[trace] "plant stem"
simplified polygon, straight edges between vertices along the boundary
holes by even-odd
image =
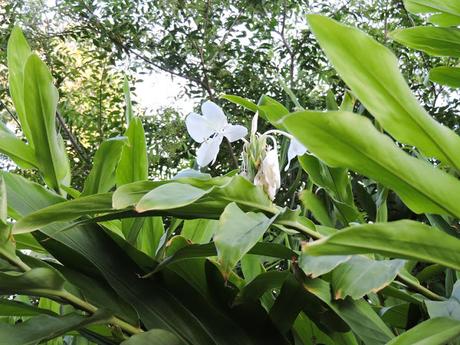
[[[396,278],[396,280],[397,280],[403,283],[414,290],[418,292],[422,295],[432,300],[440,301],[444,301],[447,299],[446,298],[435,293],[419,284],[416,283],[399,274],[398,274]]]

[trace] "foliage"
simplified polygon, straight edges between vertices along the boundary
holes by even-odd
[[[82,185],[70,182],[69,162],[55,124],[57,93],[46,64],[30,51],[20,29],[14,28],[8,47],[8,69],[12,99],[26,142],[5,131],[0,138],[0,150],[18,165],[38,172],[40,183],[3,170],[0,183],[0,311],[0,338],[11,344],[35,344],[45,341],[97,344],[314,344],[456,344],[460,336],[458,284],[460,237],[457,229],[460,213],[458,198],[459,181],[458,138],[456,132],[440,124],[420,105],[399,71],[396,58],[388,49],[363,32],[321,15],[307,16],[312,31],[326,55],[349,89],[338,102],[330,92],[326,112],[308,110],[308,104],[286,87],[290,101],[283,104],[264,94],[257,103],[228,94],[223,98],[256,114],[243,151],[244,161],[257,171],[248,175],[248,167],[215,176],[193,169],[182,170],[171,178],[148,180],[149,146],[142,123],[130,102],[129,87],[125,86],[125,128],[123,137],[113,137],[103,141],[95,154],[90,173]],[[273,198],[255,180],[259,172],[280,174],[274,134],[281,134],[309,149],[284,175],[295,174],[296,183]],[[460,16],[454,1],[406,1],[407,10],[439,15]],[[261,134],[257,132],[257,120],[265,121],[278,129]],[[281,157],[285,157],[288,139],[282,141]],[[300,205],[295,195],[301,187]],[[271,165],[262,164],[270,156]]]

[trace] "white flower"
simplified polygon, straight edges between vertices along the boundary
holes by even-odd
[[[304,145],[299,142],[298,140],[293,137],[292,136],[290,143],[290,145],[288,151],[288,162],[286,168],[285,166],[285,171],[287,171],[290,165],[292,159],[296,157],[296,156],[300,156],[304,155],[307,151],[307,150]]]
[[[278,156],[276,148],[267,152],[265,157],[261,164],[257,173],[254,179],[254,184],[257,185],[262,186],[272,201],[274,199],[277,191],[281,185],[281,180],[279,166]]]
[[[229,124],[225,115],[221,108],[211,101],[207,101],[202,104],[202,115],[191,112],[186,119],[186,124],[188,132],[195,141],[201,144],[197,152],[197,162],[200,167],[206,166],[216,160],[220,145],[224,137],[233,142],[241,139],[247,135],[247,129],[243,126]]]

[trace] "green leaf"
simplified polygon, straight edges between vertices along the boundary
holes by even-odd
[[[214,237],[214,242],[216,246],[218,257],[223,269],[224,273],[228,275],[239,260],[260,240],[262,236],[272,223],[275,217],[270,219],[261,213],[245,213],[234,203],[230,203],[225,209],[220,218],[218,227]]]
[[[460,171],[460,156],[456,153],[460,152],[460,138],[455,132],[435,121],[424,109],[419,103],[408,86],[398,67],[398,60],[390,50],[359,30],[339,23],[326,17],[318,15],[309,15],[308,19],[312,30],[329,59],[339,74],[355,95],[365,107],[378,121],[380,125],[400,142],[416,146],[428,157],[436,157],[442,161],[455,167]]]
[[[386,345],[436,345],[445,344],[452,340],[455,340],[460,334],[460,322],[458,321],[447,318],[435,318],[423,322],[414,327],[395,338]]]
[[[50,224],[57,222],[69,221],[86,215],[92,215],[105,212],[112,211],[112,193],[103,193],[101,194],[95,194],[54,204],[31,213],[17,221],[13,227],[13,233],[16,234],[31,232]]]
[[[425,303],[427,307],[428,313],[431,318],[442,317],[446,317],[460,321],[460,281],[457,281],[453,288],[452,294],[448,300],[439,302],[432,301],[426,300]]]
[[[316,256],[311,256],[306,253],[302,252],[299,261],[299,266],[304,272],[308,277],[315,278],[331,271],[338,266],[343,263],[349,260],[351,256],[338,255]]]
[[[210,241],[218,226],[218,221],[214,220],[204,219],[194,219],[192,220],[185,220],[182,231],[181,230],[181,235],[193,243],[202,244],[208,243]]]
[[[50,292],[62,291],[63,289],[65,280],[59,273],[49,268],[40,267],[42,268],[35,268],[29,271],[23,273],[13,272],[0,272],[0,294],[4,295],[9,294],[27,294],[39,296],[46,296],[50,294]]]
[[[251,101],[239,96],[231,95],[224,94],[219,97],[227,100],[233,103],[241,106],[253,112],[257,112],[258,110],[258,106],[254,103]]]
[[[406,8],[409,12],[416,13],[429,13],[442,12],[449,13],[455,15],[460,15],[460,4],[455,0],[404,0],[404,4]]]
[[[410,156],[398,148],[388,136],[379,132],[367,118],[353,113],[341,112],[320,113],[316,112],[298,112],[286,116],[282,122],[286,128],[290,132],[312,152],[329,165],[347,167],[380,182],[387,187],[393,189],[401,198],[407,206],[417,213],[425,213],[448,214],[460,216],[460,184],[458,180],[441,170],[435,168],[428,163]],[[314,137],[308,133],[315,133]]]
[[[10,94],[14,104],[17,115],[18,115],[22,131],[28,140],[30,145],[34,147],[33,139],[26,114],[25,106],[24,83],[24,68],[27,60],[31,54],[30,48],[20,28],[18,27],[14,27],[8,40],[7,55],[9,78],[8,77]]]
[[[323,202],[319,197],[309,190],[306,189],[301,192],[299,197],[305,209],[311,211],[314,217],[320,224],[331,227],[334,227],[334,224],[332,220],[326,207]]]
[[[143,223],[136,240],[136,248],[137,248],[152,257],[154,257],[157,252],[160,241],[164,233],[164,226],[162,217],[147,217],[143,219]]]
[[[116,172],[116,182],[118,186],[138,181],[146,180],[148,177],[148,166],[147,151],[145,139],[145,135],[141,119],[138,117],[134,117],[129,121],[129,126],[125,134],[128,139],[127,144],[123,146],[121,155]]]
[[[447,56],[460,57],[460,29],[439,27],[420,26],[393,31],[390,35],[390,37],[399,43],[408,47],[425,52],[430,55],[437,56]]]
[[[435,14],[429,17],[428,21],[433,24],[443,27],[457,26],[460,25],[460,12],[459,15],[454,15],[446,13],[438,13],[440,14]]]
[[[205,190],[186,184],[173,182],[158,187],[143,196],[136,206],[136,212],[143,212],[153,210],[168,210],[183,207],[193,203],[209,193],[213,189]]]
[[[332,287],[334,291],[334,299],[344,299],[347,295],[354,299],[358,299],[371,292],[378,292],[393,281],[401,268],[405,265],[403,260],[386,260],[378,261],[362,256],[352,256],[349,260],[337,267],[332,274]]]
[[[180,345],[184,345],[185,343],[173,334],[165,330],[159,329],[154,329],[143,333],[135,335],[126,340],[121,343],[121,345]]]
[[[307,292],[315,296],[325,303],[338,315],[345,321],[356,335],[363,340],[364,344],[370,344],[381,345],[386,344],[394,336],[390,330],[378,316],[374,311],[368,302],[362,299],[355,301],[350,298],[343,300],[333,300],[331,296],[331,289],[330,284],[318,278],[313,280],[308,280],[304,283],[304,287]]]
[[[14,316],[21,317],[34,316],[42,314],[56,315],[53,312],[45,309],[39,308],[33,305],[17,301],[4,298],[0,298],[0,316]]]
[[[104,319],[108,319],[108,315],[102,314],[89,317],[74,313],[59,317],[47,315],[40,315],[14,325],[9,325],[4,323],[0,323],[0,344],[9,345],[36,345],[44,341],[52,339],[64,334],[70,331],[75,330],[93,323],[98,322]]]
[[[460,271],[460,240],[437,229],[416,221],[403,220],[394,222],[356,225],[340,231],[330,236],[305,245],[304,250],[311,255],[341,255],[375,253],[396,257],[435,263]]]
[[[107,140],[103,142],[97,151],[94,157],[93,166],[90,173],[85,181],[84,187],[81,196],[107,192],[115,185],[115,170],[120,159],[120,155],[126,139],[122,137],[118,137]]]
[[[36,54],[31,54],[25,65],[24,72],[24,93],[27,97],[25,100],[25,111],[33,140],[36,157],[41,172],[47,185],[59,192],[60,190],[60,185],[69,185],[70,181],[70,167],[62,138],[57,132],[55,118],[58,99],[58,93],[52,82],[52,77],[47,67]]]
[[[442,67],[437,67],[430,70],[429,76],[430,80],[439,84],[447,86],[454,88],[460,88],[460,68],[456,67],[448,67],[440,66]]]
[[[36,160],[34,151],[31,147],[21,140],[14,135],[6,126],[6,125],[0,122],[0,152],[6,155],[22,168],[37,168],[38,164]]]
[[[125,75],[123,86],[123,90],[125,101],[125,117],[126,123],[129,127],[129,125],[134,116],[133,113],[131,98],[129,82],[126,76]]]

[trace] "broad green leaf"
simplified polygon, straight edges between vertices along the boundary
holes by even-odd
[[[185,343],[173,334],[165,330],[159,329],[154,329],[135,335],[126,340],[121,343],[121,345],[183,345],[187,343]]]
[[[299,197],[305,209],[311,211],[315,219],[321,224],[326,226],[333,227],[334,223],[329,214],[328,210],[323,202],[319,197],[309,190],[305,189],[300,193]]]
[[[330,236],[305,245],[304,250],[311,255],[345,255],[354,254],[377,253],[393,257],[412,259],[427,262],[437,263],[460,271],[460,240],[437,229],[418,222],[407,220],[393,222],[357,225],[337,232]]]
[[[225,209],[220,218],[219,223],[214,236],[214,242],[217,250],[218,258],[221,264],[224,273],[228,275],[237,263],[261,238],[273,222],[274,218],[269,219],[263,213],[245,213],[234,203],[230,203]]]
[[[448,28],[424,26],[395,30],[389,36],[401,44],[414,49],[422,51],[430,55],[439,56],[447,56],[460,57],[460,29],[454,28]]]
[[[211,239],[213,235],[216,231],[218,225],[218,221],[214,220],[204,219],[195,219],[191,220],[185,220],[183,224],[183,228],[181,232],[181,235],[193,243],[202,244],[208,243]]]
[[[143,223],[136,240],[136,248],[137,248],[152,257],[154,257],[157,252],[160,241],[164,233],[164,226],[162,217],[147,217],[143,219]]]
[[[253,301],[257,301],[267,292],[273,291],[274,289],[278,289],[282,286],[289,274],[289,272],[285,271],[270,271],[257,275],[251,282],[241,289],[235,299],[235,304]]]
[[[119,161],[121,152],[125,142],[125,138],[120,137],[107,140],[103,142],[95,154],[93,162],[93,166],[85,182],[81,196],[107,192],[115,185],[115,171]]]
[[[449,318],[435,318],[423,322],[414,327],[395,338],[386,345],[440,345],[449,343],[449,341],[457,339],[460,335],[460,322]]]
[[[343,25],[331,19],[318,15],[309,15],[308,20],[315,36],[331,62],[339,74],[355,95],[372,115],[377,119],[380,125],[400,142],[416,146],[428,157],[436,157],[442,161],[455,167],[460,171],[460,138],[455,132],[435,121],[424,109],[419,103],[408,86],[398,68],[398,60],[390,50],[376,41],[371,37],[357,29]],[[360,134],[366,133],[360,129]]]
[[[205,190],[191,186],[191,185],[173,182],[157,187],[142,197],[142,199],[136,204],[136,212],[143,212],[153,210],[166,210],[183,207],[193,203],[209,193],[212,190]]]
[[[416,13],[431,13],[442,12],[449,13],[453,15],[460,15],[460,4],[455,0],[404,0],[404,4],[406,8],[409,12]]]
[[[446,13],[438,13],[440,14],[435,14],[429,17],[428,21],[433,24],[443,27],[457,26],[460,25],[460,12],[459,15],[454,15]]]
[[[10,325],[0,322],[0,345],[36,345],[44,341],[52,339],[64,334],[70,331],[75,330],[93,323],[108,319],[108,315],[104,313],[98,315],[94,315],[90,317],[79,314],[73,313],[61,317],[57,317],[48,315],[40,315],[14,325]]]
[[[288,109],[282,104],[270,97],[263,95],[259,100],[258,105],[259,115],[264,118],[273,123],[275,122],[285,115],[289,113]]]
[[[114,209],[123,209],[135,206],[142,198],[147,193],[155,188],[164,184],[169,183],[169,181],[139,181],[137,182],[130,183],[117,188],[113,195],[113,201],[112,201]]]
[[[254,103],[251,101],[239,96],[231,95],[224,94],[219,97],[227,100],[233,103],[241,106],[253,112],[257,112],[258,110],[258,106]]]
[[[301,142],[328,165],[347,167],[380,182],[397,193],[407,206],[417,213],[426,213],[447,214],[460,216],[460,184],[458,180],[441,170],[435,168],[428,163],[410,156],[398,148],[388,136],[379,132],[367,118],[353,113],[341,112],[320,113],[316,112],[298,112],[286,116],[282,121],[285,127]]]
[[[36,160],[34,150],[27,144],[15,136],[6,126],[6,125],[0,122],[0,152],[6,155],[18,165],[23,168],[37,168],[38,164]]]
[[[135,117],[130,120],[128,129],[125,134],[128,140],[127,144],[123,146],[121,155],[116,172],[116,179],[117,187],[128,183],[145,180],[148,178],[148,164],[146,144],[145,139],[145,135],[141,119],[139,117]]]
[[[430,70],[429,75],[430,80],[439,84],[447,86],[454,88],[460,88],[460,67],[445,67],[437,67]]]
[[[442,317],[446,317],[460,321],[460,281],[457,281],[453,288],[452,294],[448,300],[439,302],[426,300],[425,303],[427,307],[428,313],[431,318]]]
[[[411,303],[402,303],[380,309],[379,313],[381,316],[383,321],[392,326],[397,328],[404,329],[408,328],[408,323],[409,319],[412,315],[410,313],[414,314],[412,309],[411,311]]]
[[[57,291],[62,291],[63,289],[65,280],[59,273],[49,268],[40,267],[42,268],[35,268],[29,271],[23,273],[15,272],[0,272],[0,294],[4,295],[11,294],[27,294],[39,296],[46,296]]]
[[[70,181],[70,168],[63,140],[57,132],[55,118],[58,96],[57,90],[53,84],[51,74],[46,66],[37,55],[33,54],[28,59],[24,68],[24,93],[26,97],[24,105],[27,119],[33,140],[36,157],[40,170],[48,186],[57,191],[60,191],[60,185],[69,185]]]
[[[8,40],[7,55],[9,77],[8,77],[10,93],[20,122],[22,131],[32,147],[34,146],[33,139],[26,114],[25,106],[24,83],[24,68],[27,60],[31,54],[30,48],[20,28],[18,27],[14,27]]]
[[[355,301],[350,298],[343,300],[333,300],[331,294],[331,289],[330,284],[318,278],[313,280],[308,280],[304,283],[304,287],[307,292],[315,296],[325,303],[339,316],[343,319],[357,336],[366,344],[372,344],[379,345],[387,344],[394,336],[390,330],[378,316],[374,311],[369,303],[363,299]]]
[[[36,306],[18,301],[5,298],[0,298],[0,316],[19,316],[23,317],[32,316],[43,314],[56,315],[53,312],[45,309],[42,309]]]
[[[134,116],[133,113],[131,98],[130,88],[128,79],[125,77],[123,86],[123,90],[125,101],[125,117],[126,123],[129,127],[129,125]]]
[[[13,233],[18,234],[34,231],[44,226],[57,222],[62,222],[76,219],[82,216],[112,211],[112,193],[104,193],[100,194],[95,194],[54,204],[27,215],[16,222],[13,227]]]
[[[349,260],[352,256],[340,255],[314,256],[309,255],[303,252],[302,253],[299,260],[299,266],[304,272],[308,277],[315,278],[331,271],[339,265]]]
[[[337,267],[332,273],[332,287],[334,291],[334,299],[343,299],[348,296],[354,299],[358,299],[371,292],[378,292],[393,281],[401,268],[405,265],[403,260],[386,260],[378,261],[362,256],[352,256],[349,260]]]

